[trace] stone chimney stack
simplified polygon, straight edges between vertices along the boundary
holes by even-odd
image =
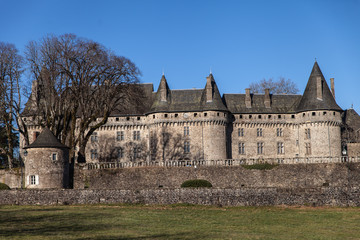
[[[267,89],[269,88],[265,89],[264,102],[264,104],[266,108],[270,108],[271,107],[271,103],[269,89]]]
[[[322,87],[323,89],[322,84],[322,79],[319,75],[318,77],[316,77],[317,93],[317,99],[322,101],[323,99],[323,92]]]
[[[207,78],[206,89],[206,102],[212,102],[213,100],[213,90],[212,83],[213,77],[211,73]]]
[[[330,78],[331,87],[331,91],[334,98],[335,100],[335,93],[334,82],[334,78]]]
[[[251,99],[250,92],[250,88],[246,88],[245,91],[246,91],[245,102],[246,108],[251,108]]]

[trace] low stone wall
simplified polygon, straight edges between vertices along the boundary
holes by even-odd
[[[43,205],[66,204],[85,204],[108,203],[130,203],[153,204],[167,204],[184,203],[208,205],[237,206],[257,206],[280,205],[298,205],[321,206],[360,206],[360,188],[356,187],[348,188],[339,188],[324,187],[320,188],[306,188],[298,189],[276,188],[252,188],[230,189],[152,189],[135,191],[129,190],[47,190],[6,190],[0,191],[0,204],[5,204],[10,205],[14,204],[19,205]]]
[[[21,169],[17,168],[15,169],[10,170],[8,169],[1,169],[0,172],[0,182],[3,183],[4,183],[10,187],[11,189],[16,188],[21,188]]]
[[[111,169],[85,169],[75,168],[74,181],[74,189],[81,189],[87,188],[92,189],[114,189],[137,190],[148,189],[171,188],[169,189],[179,188],[184,181],[191,179],[204,179],[210,181],[215,188],[231,188],[236,189],[246,187],[266,188],[270,187],[283,188],[316,188],[324,186],[337,187],[343,187],[360,186],[360,163],[350,163],[326,164],[301,164],[291,165],[281,164],[270,170],[248,170],[241,166],[213,166],[187,167],[142,167]]]

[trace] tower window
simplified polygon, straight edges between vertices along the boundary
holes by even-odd
[[[124,139],[124,132],[122,131],[118,131],[116,136],[116,140],[119,141],[123,141]]]
[[[307,139],[311,139],[311,134],[310,129],[305,129],[305,138]]]
[[[279,137],[283,136],[283,132],[282,128],[277,128],[277,137]]]
[[[257,145],[257,154],[263,154],[264,152],[264,143],[262,142],[258,142]]]
[[[184,128],[184,136],[189,136],[189,128],[190,127],[186,126]]]
[[[262,137],[263,136],[263,132],[262,128],[257,128],[257,137]]]
[[[277,153],[280,154],[284,154],[285,153],[284,148],[284,143],[282,142],[278,142],[277,145]]]
[[[98,142],[98,137],[97,132],[94,132],[91,136],[91,142],[93,143]]]
[[[244,135],[244,128],[238,128],[238,135],[239,137],[243,137]]]
[[[245,143],[242,143],[242,142],[238,144],[238,149],[239,147],[238,151],[239,149],[239,154],[242,154],[240,155],[245,154]]]
[[[133,139],[134,141],[139,140],[140,140],[140,131],[133,131]]]
[[[39,183],[39,176],[37,175],[30,175],[29,178],[29,185],[38,185]]]
[[[91,158],[92,160],[97,159],[98,159],[98,156],[97,149],[91,149],[90,153],[91,151]]]
[[[190,153],[190,142],[186,141],[184,143],[184,153]]]
[[[123,148],[118,148],[117,154],[117,158],[120,159],[122,159],[124,156],[124,152]]]
[[[57,156],[57,153],[52,153],[51,157],[52,161],[57,161],[58,160]]]

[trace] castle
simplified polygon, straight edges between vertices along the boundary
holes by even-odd
[[[262,94],[252,94],[248,88],[245,94],[225,94],[221,96],[212,73],[206,79],[206,84],[203,89],[171,90],[164,75],[162,76],[158,90],[154,93],[152,84],[141,84],[145,98],[145,107],[140,111],[134,106],[133,111],[113,113],[106,124],[100,127],[91,137],[86,150],[86,163],[111,162],[127,163],[132,162],[156,162],[194,160],[220,160],[231,159],[246,160],[253,159],[265,161],[275,159],[278,163],[282,163],[284,159],[294,159],[298,160],[320,158],[337,159],[351,151],[355,155],[360,155],[357,151],[358,145],[346,150],[342,140],[341,130],[344,123],[344,112],[337,104],[335,100],[334,79],[330,79],[331,91],[321,71],[317,62],[315,61],[303,95],[279,95],[271,94],[268,89]],[[68,155],[67,148],[56,140],[49,130],[44,130],[42,134],[39,126],[29,124],[28,128],[30,139],[30,146],[24,146],[24,141],[20,139],[20,147],[26,149],[29,153],[26,159],[32,159],[25,162],[27,186],[36,185],[38,173],[32,173],[30,169],[36,172],[45,165],[38,159],[43,158],[52,163],[59,163],[52,174],[60,179],[68,178],[63,173],[68,167]],[[356,126],[360,122],[360,118],[353,109],[348,115],[353,117]],[[61,184],[67,185],[66,180],[60,180]],[[355,134],[359,134],[360,125],[359,129],[355,129]],[[24,118],[28,117],[23,113]]]

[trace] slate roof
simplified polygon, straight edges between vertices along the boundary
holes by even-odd
[[[271,104],[271,108],[266,108],[264,102],[265,95],[257,94],[251,94],[252,103],[251,108],[246,108],[245,101],[245,94],[224,94],[223,97],[225,103],[229,111],[233,113],[291,113],[295,112],[295,109],[302,96],[300,95],[270,95]]]
[[[331,92],[323,75],[317,62],[315,61],[314,65],[302,98],[296,110],[296,111],[300,112],[304,111],[323,110],[330,110],[343,111],[337,104]],[[317,99],[317,83],[316,78],[320,76],[321,77],[323,86],[322,90],[322,94],[323,100]]]
[[[43,130],[36,139],[33,143],[28,146],[24,147],[24,149],[33,148],[68,148],[68,147],[60,142],[53,134],[48,128],[44,128]]]
[[[166,78],[163,76],[159,85],[159,88],[155,96],[154,101],[150,110],[149,113],[154,112],[176,112],[199,111],[208,111],[212,110],[223,111],[228,111],[222,100],[222,99],[215,81],[214,80],[212,75],[209,75],[212,79],[211,84],[213,91],[213,102],[206,102],[206,89],[199,89],[177,90],[170,90],[166,81]],[[167,101],[160,101],[160,91],[166,87],[167,97]]]
[[[149,111],[154,98],[153,89],[153,84],[151,83],[144,83],[136,85],[137,89],[137,91],[133,97],[123,105],[119,106],[119,108],[111,113],[110,116],[115,117],[113,116],[135,115],[143,115]]]
[[[344,111],[344,122],[355,131],[360,130],[360,117],[358,113],[353,109],[352,108]]]

